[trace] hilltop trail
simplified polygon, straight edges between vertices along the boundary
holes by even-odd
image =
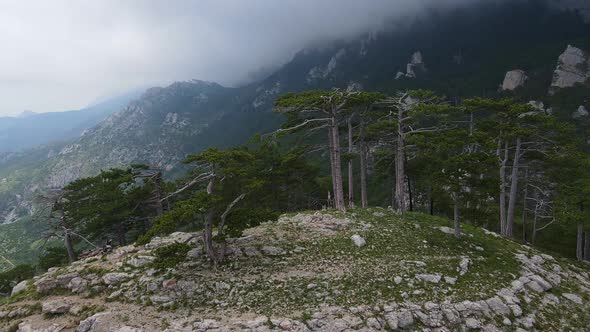
[[[177,233],[154,239],[146,245],[121,247],[102,257],[92,257],[63,268],[55,268],[43,275],[15,287],[14,295],[0,306],[0,326],[5,330],[50,332],[70,331],[381,331],[403,329],[427,331],[481,330],[486,331],[585,330],[590,322],[590,284],[587,266],[551,256],[502,238],[488,231],[465,225],[463,237],[457,239],[450,233],[449,220],[418,214],[408,214],[402,218],[389,210],[375,208],[363,210],[359,209],[345,214],[328,211],[284,215],[277,221],[246,230],[241,238],[227,240],[227,263],[214,270],[203,254],[200,233]],[[182,262],[174,267],[166,267],[175,260]]]

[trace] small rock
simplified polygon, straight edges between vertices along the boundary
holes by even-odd
[[[457,278],[446,276],[444,276],[444,278],[445,282],[452,285],[456,284]]]
[[[436,283],[436,284],[440,282],[441,278],[441,276],[436,274],[418,274],[414,277],[419,280],[426,281],[424,282]]]
[[[273,256],[283,255],[284,254],[284,250],[281,248],[269,246],[265,246],[261,248],[261,250],[264,255]]]
[[[360,248],[364,246],[366,243],[365,239],[360,236],[361,235],[356,234],[352,236],[351,235],[351,239],[356,246]]]
[[[105,284],[110,285],[114,285],[118,284],[127,279],[131,276],[130,275],[126,273],[118,273],[114,272],[116,273],[108,273],[104,275],[102,279]]]
[[[394,277],[394,282],[399,285],[401,282],[402,284],[403,278],[399,276],[395,276],[397,277]]]
[[[481,327],[481,322],[478,320],[474,318],[467,318],[465,321],[465,326],[470,329],[480,329]]]
[[[580,304],[580,306],[583,302],[581,297],[575,294],[567,293],[563,293],[562,296],[571,301],[577,304]]]

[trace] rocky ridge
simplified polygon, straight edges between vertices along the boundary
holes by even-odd
[[[177,233],[154,239],[148,244],[122,247],[103,257],[92,257],[63,268],[54,268],[45,274],[16,286],[11,297],[0,308],[0,327],[18,326],[17,331],[352,331],[372,331],[405,329],[427,331],[479,330],[485,331],[584,330],[589,322],[590,281],[587,268],[500,238],[487,231],[469,227],[462,238],[456,239],[449,233],[446,220],[415,214],[402,218],[385,209],[367,209],[345,214],[327,212],[305,213],[284,216],[278,221],[247,230],[241,238],[229,239],[227,247],[228,261],[214,270],[203,254],[201,236],[197,233]],[[155,263],[162,259],[159,248],[167,248],[174,244],[187,247],[186,257],[175,267],[163,268]]]

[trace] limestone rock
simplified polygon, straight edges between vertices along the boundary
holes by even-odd
[[[366,243],[365,239],[359,235],[357,234],[351,236],[351,239],[356,246],[360,248],[364,246]]]
[[[80,277],[76,277],[72,279],[71,279],[67,287],[69,289],[74,293],[81,293],[85,291],[87,289],[88,283],[86,280]]]
[[[115,285],[119,284],[130,277],[130,275],[126,273],[119,273],[116,272],[112,273],[108,273],[104,275],[102,279],[105,284],[110,285]]]
[[[589,113],[585,106],[581,105],[580,105],[576,111],[572,114],[572,118],[574,119],[578,119],[583,117],[587,117],[589,114]]]
[[[584,83],[590,76],[590,68],[587,55],[580,49],[569,44],[567,48],[559,57],[558,64],[554,74],[551,86],[553,90],[556,88],[563,88],[572,87],[578,83]]]
[[[564,293],[563,296],[564,297],[569,300],[577,304],[579,304],[581,305],[583,301],[582,302],[582,298],[578,295],[569,293]]]
[[[27,281],[25,280],[26,281],[22,281],[13,287],[11,294],[11,296],[13,296],[26,290],[27,286]]]
[[[523,86],[528,78],[526,74],[523,70],[513,70],[507,72],[505,76],[504,80],[502,84],[502,91],[513,91],[518,88]]]
[[[38,293],[46,293],[53,289],[58,287],[58,281],[50,277],[45,277],[35,282],[36,289]]]
[[[265,246],[261,248],[261,250],[264,255],[271,256],[277,256],[282,255],[285,253],[283,249],[281,248],[270,246]]]
[[[63,314],[68,313],[72,305],[62,300],[53,300],[55,301],[50,301],[42,303],[42,312],[45,314],[53,314],[51,315]]]
[[[426,282],[435,283],[439,283],[441,279],[441,276],[437,274],[418,274],[414,277],[416,277],[416,279],[421,280]]]

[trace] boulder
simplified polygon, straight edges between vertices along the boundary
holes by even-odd
[[[103,313],[98,313],[86,319],[81,321],[75,331],[76,332],[84,332],[103,331],[107,331],[111,330],[111,312],[101,312]]]
[[[68,313],[72,305],[62,300],[54,300],[52,301],[44,302],[42,305],[42,313],[47,314],[55,315]]]
[[[26,290],[28,284],[26,280],[24,281],[22,281],[13,287],[11,294],[11,296],[13,296]]]
[[[57,288],[58,284],[57,280],[54,279],[49,277],[45,277],[35,282],[36,289],[38,293],[46,293],[53,289]]]
[[[67,286],[67,288],[71,290],[74,293],[81,293],[85,291],[86,291],[88,285],[88,281],[80,277],[76,277],[72,279],[71,279]]]
[[[523,86],[528,78],[526,74],[523,70],[513,70],[507,72],[505,76],[504,80],[502,84],[502,91],[513,91],[522,86]]]

